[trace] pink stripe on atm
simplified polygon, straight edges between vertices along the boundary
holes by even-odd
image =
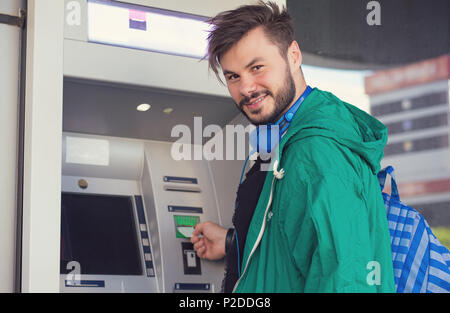
[[[140,21],[146,21],[146,12],[139,11],[130,9],[129,12],[129,17],[131,20]]]

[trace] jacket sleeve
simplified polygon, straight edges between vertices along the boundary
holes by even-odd
[[[370,229],[365,202],[361,193],[361,188],[358,183],[332,170],[327,171],[307,170],[301,166],[295,166],[286,163],[286,179],[283,192],[287,192],[290,196],[281,204],[290,218],[285,222],[284,228],[294,263],[304,281],[304,292],[377,292],[376,286],[372,282],[370,262],[375,261],[369,233]]]

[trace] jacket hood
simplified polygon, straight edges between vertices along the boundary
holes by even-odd
[[[287,133],[283,138],[280,144],[280,151],[282,151],[284,144],[288,144],[301,139],[312,136],[322,136],[330,138],[347,147],[368,163],[373,173],[376,174],[380,171],[380,162],[384,155],[383,150],[387,142],[387,129],[385,125],[372,116],[350,104],[342,101],[332,94],[318,89],[314,88],[310,95],[306,98],[296,113]]]

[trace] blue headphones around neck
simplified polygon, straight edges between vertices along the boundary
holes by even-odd
[[[286,131],[290,125],[296,113],[307,96],[311,93],[312,89],[309,85],[303,93],[293,105],[289,109],[277,122],[264,125],[257,126],[255,130],[250,133],[250,144],[253,149],[250,153],[251,155],[255,152],[270,153],[278,143],[281,139],[282,136]]]

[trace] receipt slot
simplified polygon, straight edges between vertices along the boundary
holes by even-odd
[[[201,275],[201,265],[200,260],[195,251],[193,247],[193,244],[188,242],[183,242],[182,245],[182,254],[183,258],[184,274],[187,275]]]

